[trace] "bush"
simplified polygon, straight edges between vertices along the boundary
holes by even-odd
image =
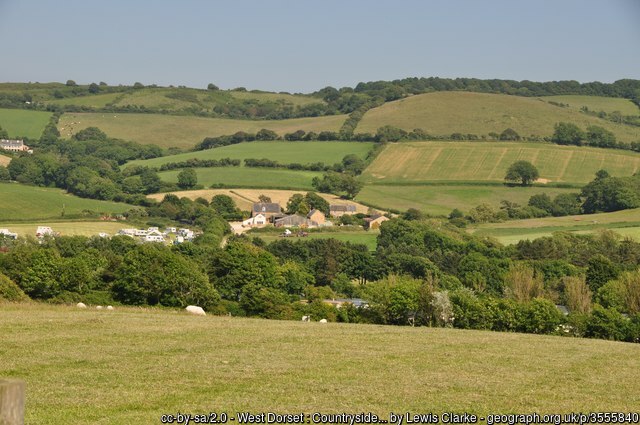
[[[28,301],[29,297],[22,291],[22,289],[5,275],[0,272],[0,301],[19,302]]]

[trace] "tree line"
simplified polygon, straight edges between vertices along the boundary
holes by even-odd
[[[18,289],[31,298],[53,302],[119,303],[129,305],[162,305],[178,307],[196,303],[214,313],[298,320],[303,315],[345,322],[424,326],[436,326],[590,337],[640,342],[640,244],[629,239],[619,240],[611,231],[593,235],[558,234],[505,247],[489,239],[477,238],[444,223],[428,220],[393,219],[382,224],[375,253],[363,246],[333,239],[278,240],[267,245],[259,236],[232,236],[223,248],[215,236],[225,232],[219,211],[233,207],[226,199],[193,201],[168,195],[164,201],[148,209],[149,216],[191,219],[205,224],[206,232],[194,241],[171,247],[140,243],[120,235],[112,238],[60,237],[39,242],[32,240],[2,240],[3,252],[0,256],[0,281],[15,283],[8,292],[15,295]],[[368,302],[368,309],[346,304],[339,309],[322,301],[342,297],[361,298]],[[292,210],[313,199],[292,199]],[[568,316],[557,309],[557,305],[567,306]]]

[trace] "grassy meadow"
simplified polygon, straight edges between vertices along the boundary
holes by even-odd
[[[631,209],[616,212],[595,214],[520,220],[512,220],[500,223],[490,223],[481,225],[471,230],[478,236],[490,236],[496,238],[505,244],[513,244],[526,239],[532,240],[541,237],[550,235],[555,232],[569,232],[582,234],[593,233],[607,229],[612,230],[623,237],[629,237],[640,242],[640,209]]]
[[[50,227],[56,232],[60,233],[61,236],[92,236],[97,235],[102,232],[112,235],[116,234],[121,229],[130,227],[132,226],[124,222],[98,221],[75,221],[67,220],[65,221],[40,221],[32,223],[28,223],[18,222],[14,223],[8,222],[0,222],[0,227],[8,229],[22,237],[29,236],[35,236],[36,232],[38,226],[46,226]]]
[[[263,128],[270,129],[281,135],[301,129],[305,131],[338,131],[345,119],[345,115],[279,120],[246,120],[210,118],[187,116],[175,116],[155,114],[93,113],[66,113],[61,118],[58,125],[62,137],[69,137],[83,129],[91,126],[98,127],[111,137],[134,141],[145,144],[156,144],[165,148],[171,147],[192,148],[206,137],[212,137],[232,134],[238,131],[256,132]]]
[[[125,94],[122,93],[108,93],[104,94],[98,94],[50,100],[47,101],[48,104],[59,105],[63,106],[70,105],[86,107],[101,108],[113,103]]]
[[[260,141],[248,142],[201,151],[185,153],[146,160],[131,161],[126,165],[139,165],[153,167],[160,167],[163,163],[185,161],[192,158],[204,160],[227,158],[243,160],[249,158],[275,160],[283,164],[297,163],[304,164],[319,162],[323,162],[328,165],[340,163],[343,157],[349,154],[355,154],[364,159],[369,151],[373,147],[373,143],[345,142],[332,142],[328,141],[312,142]]]
[[[0,109],[0,127],[6,130],[11,138],[18,138],[25,137],[33,139],[39,139],[52,114],[50,112],[34,111],[18,109]]]
[[[540,178],[548,182],[585,183],[591,181],[598,170],[605,169],[613,176],[630,176],[640,170],[640,154],[629,151],[585,147],[565,146],[541,143],[493,142],[402,142],[389,144],[363,173],[363,181],[370,182],[398,183],[442,180],[485,181],[502,181],[509,166],[519,160],[526,160],[534,164],[540,172]]]
[[[597,411],[636,411],[640,401],[640,383],[635,372],[640,366],[640,347],[636,344],[545,336],[445,329],[282,321],[209,316],[200,318],[177,311],[119,307],[111,311],[39,304],[5,304],[0,309],[0,376],[23,379],[27,383],[26,423],[94,425],[119,423],[158,424],[162,414],[219,412],[338,413],[374,412],[387,420],[389,412],[467,412],[483,415],[490,413],[559,413]]]
[[[501,200],[508,200],[525,206],[531,196],[541,193],[546,193],[553,197],[561,193],[579,192],[579,189],[568,189],[548,187],[523,187],[460,185],[408,185],[402,186],[369,184],[365,186],[357,196],[356,200],[384,209],[389,208],[404,211],[411,207],[432,215],[447,215],[455,208],[467,212],[472,208],[482,203],[487,203],[498,210]]]
[[[68,194],[60,189],[38,187],[12,183],[0,183],[0,222],[12,222],[36,220],[42,220],[61,219],[63,210],[66,217],[80,215],[86,210],[102,213],[121,213],[133,208],[127,204],[81,198]]]
[[[4,155],[0,155],[0,166],[6,166],[10,163],[12,158]]]
[[[595,96],[571,95],[559,95],[557,96],[547,96],[541,97],[542,100],[562,103],[567,104],[572,108],[580,110],[582,107],[586,107],[590,110],[596,112],[603,111],[607,113],[618,111],[625,115],[640,115],[640,108],[627,99]]]
[[[554,106],[541,99],[495,94],[464,92],[435,92],[426,94],[417,95],[388,103],[368,111],[358,125],[356,131],[375,133],[378,128],[385,125],[392,125],[410,131],[420,127],[428,133],[436,135],[447,135],[457,132],[467,134],[486,135],[491,132],[500,133],[507,128],[512,128],[522,136],[552,136],[555,124],[560,121],[572,122],[584,129],[589,125],[598,125],[614,132],[619,140],[627,142],[640,140],[640,128],[615,123],[584,114],[574,109]]]
[[[321,177],[322,173],[309,171],[297,171],[285,169],[273,169],[241,167],[218,167],[216,168],[195,168],[198,178],[198,184],[208,187],[214,184],[222,184],[229,187],[262,188],[276,188],[291,189],[314,190],[311,184],[313,177]],[[177,183],[180,170],[174,170],[157,173],[161,179],[168,182],[173,182]]]

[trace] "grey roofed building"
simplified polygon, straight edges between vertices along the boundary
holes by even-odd
[[[313,227],[318,226],[316,222],[308,219],[308,218],[298,215],[289,215],[275,220],[274,225],[277,227]]]
[[[0,139],[0,148],[11,151],[25,151],[29,150],[29,147],[25,145],[24,144],[23,140]]]
[[[254,203],[252,207],[252,217],[253,217],[259,214],[263,214],[267,218],[271,217],[275,215],[281,214],[281,208],[279,203]]]
[[[356,206],[354,205],[348,204],[344,205],[334,204],[330,206],[330,215],[336,217],[338,217],[345,214],[355,214],[356,212]]]

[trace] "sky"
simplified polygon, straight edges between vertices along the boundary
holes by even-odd
[[[408,77],[466,77],[542,81],[570,80],[611,82],[624,78],[640,79],[640,0],[319,0],[99,0],[0,0],[0,82],[64,82],[70,79],[82,84],[104,81],[111,85],[140,83],[205,88],[209,82],[227,90],[241,86],[251,89],[308,93],[327,86],[353,87],[360,81],[390,80]]]

